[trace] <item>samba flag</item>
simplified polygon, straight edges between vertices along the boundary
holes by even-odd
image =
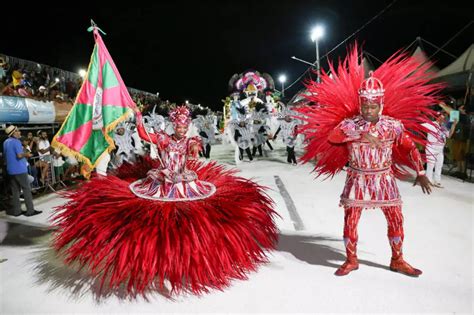
[[[112,134],[116,125],[128,117],[136,106],[130,96],[124,83],[99,33],[97,28],[94,24],[88,31],[93,31],[95,42],[94,48],[85,78],[74,104],[66,119],[52,141],[52,146],[59,149],[66,155],[73,155],[77,159],[87,164],[89,170],[92,171],[102,158],[115,148]]]

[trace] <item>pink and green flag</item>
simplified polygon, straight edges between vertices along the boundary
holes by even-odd
[[[95,40],[95,44],[86,76],[72,108],[57,134],[53,138],[52,146],[59,149],[66,155],[72,155],[89,166],[91,172],[101,159],[115,147],[112,137],[112,133],[117,124],[126,119],[133,111],[136,106],[131,98],[123,81],[98,31],[98,27],[92,27]]]

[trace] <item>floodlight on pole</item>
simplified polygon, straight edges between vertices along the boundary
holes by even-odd
[[[281,91],[282,89],[282,97],[284,97],[284,85],[286,81],[287,77],[286,79],[286,75],[283,74],[279,76],[278,79],[282,86]]]
[[[84,79],[86,75],[87,71],[84,69],[80,69],[78,72],[78,73],[81,77],[82,78]]]
[[[316,41],[323,37],[324,33],[324,28],[320,25],[318,25],[312,29],[311,34],[311,39],[312,41]]]

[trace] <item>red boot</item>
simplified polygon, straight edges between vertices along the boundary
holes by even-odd
[[[417,277],[422,274],[422,271],[413,267],[405,261],[404,262],[402,251],[402,246],[403,242],[401,238],[390,238],[390,243],[392,250],[392,257],[390,265],[390,270],[404,274],[413,277]]]
[[[346,253],[347,257],[345,263],[344,263],[339,267],[335,273],[335,275],[340,276],[344,276],[348,274],[353,270],[357,270],[359,266],[356,253],[357,249],[357,244],[356,242],[352,242],[349,240],[347,240],[346,245]]]

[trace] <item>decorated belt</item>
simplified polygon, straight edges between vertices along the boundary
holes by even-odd
[[[349,169],[356,172],[361,173],[376,173],[385,172],[390,170],[390,167],[380,168],[373,169],[375,168],[368,169],[358,168],[351,166],[349,166]]]
[[[397,206],[401,205],[403,204],[402,199],[398,198],[391,200],[357,200],[346,198],[341,198],[339,206],[350,207],[374,208],[378,207]]]

